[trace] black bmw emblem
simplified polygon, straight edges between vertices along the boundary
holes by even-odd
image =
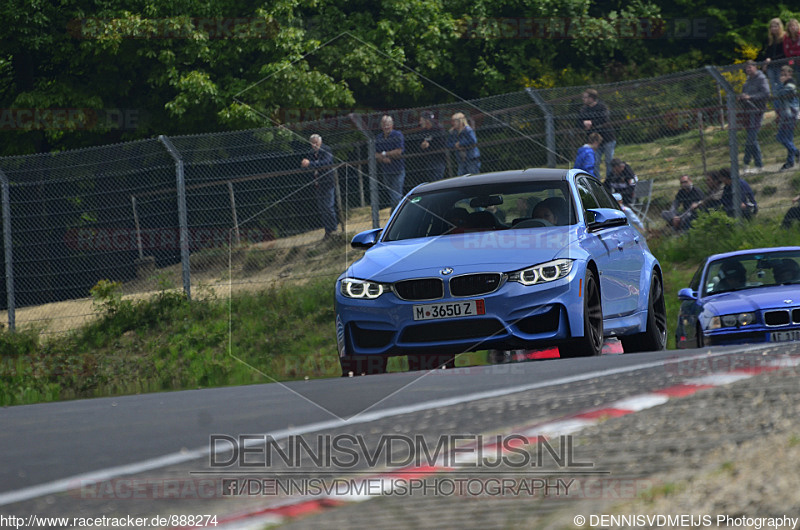
[[[449,267],[447,267],[443,269],[439,272],[443,275],[448,275],[452,273],[453,271],[453,269]]]

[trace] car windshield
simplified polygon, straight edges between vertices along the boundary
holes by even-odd
[[[568,185],[566,181],[538,181],[530,182],[501,183],[477,186],[467,186],[411,195],[403,204],[391,224],[387,227],[384,241],[392,241],[477,231],[535,228],[572,225],[576,222]]]
[[[757,254],[747,254],[716,260],[709,265],[704,288],[704,295],[762,287],[779,285],[800,284],[800,251],[777,251]]]

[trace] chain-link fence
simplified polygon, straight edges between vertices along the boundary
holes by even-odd
[[[660,214],[671,207],[682,174],[692,176],[697,187],[706,192],[705,173],[726,166],[736,179],[742,169],[739,163],[747,138],[747,108],[737,97],[746,78],[741,65],[700,69],[649,79],[602,85],[530,90],[438,106],[369,113],[327,111],[325,119],[237,132],[155,139],[75,151],[0,159],[0,180],[3,186],[4,283],[0,297],[8,324],[36,325],[48,333],[73,328],[94,314],[88,291],[101,279],[122,282],[126,295],[141,296],[169,285],[200,297],[207,286],[228,291],[267,287],[278,282],[341,272],[350,258],[347,241],[356,232],[379,225],[387,220],[391,198],[383,170],[375,155],[381,136],[381,116],[388,114],[405,137],[405,191],[431,178],[433,166],[444,165],[444,177],[457,174],[459,151],[445,145],[452,113],[463,112],[477,136],[482,172],[534,167],[572,167],[578,148],[587,141],[582,96],[591,87],[608,108],[616,144],[614,156],[625,161],[638,176],[640,190],[650,187],[652,193],[634,197],[650,232],[674,233]],[[760,217],[775,218],[776,227],[800,187],[799,173],[779,171],[788,151],[775,139],[779,122],[771,100],[755,137],[760,142],[764,172],[743,175],[756,192]],[[334,155],[333,164],[320,169],[302,168],[302,160],[314,156],[308,138],[318,133]],[[326,238],[318,201],[335,205],[337,232]],[[431,116],[443,126],[441,143],[429,141],[434,131],[421,127],[420,116]],[[598,176],[606,177],[607,162],[604,158]]]

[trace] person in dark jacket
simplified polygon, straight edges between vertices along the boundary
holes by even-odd
[[[670,227],[677,231],[683,231],[691,227],[691,223],[697,216],[697,210],[700,206],[704,198],[703,192],[698,188],[694,186],[691,178],[687,175],[680,176],[680,188],[675,197],[669,210],[662,211],[661,216],[668,223]]]
[[[598,133],[602,138],[602,142],[597,150],[596,165],[597,175],[600,179],[600,164],[605,157],[607,177],[612,173],[611,161],[614,157],[616,142],[616,137],[611,123],[610,112],[606,104],[600,100],[597,90],[593,89],[586,89],[582,95],[583,104],[578,113],[578,118],[581,128],[586,132],[587,136],[592,133]]]
[[[758,212],[758,206],[751,187],[745,180],[739,178],[739,207],[742,217],[749,220]],[[721,201],[721,205],[725,212],[731,217],[736,217],[736,206],[733,202],[733,183],[730,172],[726,167],[718,171],[718,175],[723,186]]]
[[[755,61],[747,60],[744,68],[747,78],[742,89],[742,93],[738,97],[744,111],[744,124],[746,131],[746,141],[743,162],[744,166],[743,173],[760,172],[763,166],[762,155],[758,141],[758,133],[761,127],[767,101],[770,95],[769,85],[765,75],[756,66]],[[756,168],[750,169],[746,167],[752,159]]]
[[[424,111],[420,114],[419,123],[421,131],[417,136],[419,152],[425,155],[418,158],[417,165],[423,174],[423,179],[430,182],[443,179],[446,167],[447,147],[447,133],[436,119],[434,113],[429,111]]]
[[[604,184],[610,193],[619,193],[622,197],[624,204],[627,206],[632,205],[636,183],[638,182],[638,177],[627,163],[617,158],[611,159],[612,173],[605,179]]]
[[[769,82],[770,89],[774,91],[779,82],[779,75],[781,67],[785,58],[783,43],[785,32],[783,23],[780,18],[772,18],[769,23],[767,37],[767,41],[757,57],[757,61],[764,63],[764,71]]]
[[[301,167],[311,170],[315,191],[316,204],[325,232],[323,239],[327,240],[336,234],[338,223],[338,219],[335,208],[335,189],[333,163],[333,155],[329,147],[323,144],[321,136],[313,133],[310,137],[311,149],[306,157],[301,162]]]

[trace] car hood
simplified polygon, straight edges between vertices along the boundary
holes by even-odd
[[[716,295],[708,298],[704,304],[705,310],[719,315],[748,311],[756,311],[770,309],[795,307],[800,304],[800,288],[796,285],[782,285],[749,289]],[[785,300],[791,300],[788,304]]]
[[[347,276],[384,282],[393,282],[408,278],[433,276],[439,277],[443,269],[451,267],[453,275],[481,272],[509,272],[562,257],[566,248],[575,238],[575,231],[567,227],[521,229],[467,233],[380,243],[369,249],[363,258],[352,265],[345,274]]]

